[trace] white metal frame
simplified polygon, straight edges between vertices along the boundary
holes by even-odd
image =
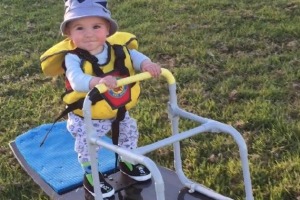
[[[150,171],[152,175],[152,179],[155,183],[156,199],[159,200],[165,200],[165,190],[163,178],[156,164],[149,158],[143,155],[145,154],[165,146],[173,144],[174,152],[174,165],[176,173],[182,184],[189,188],[191,192],[197,191],[211,198],[221,200],[230,200],[231,198],[223,196],[208,188],[187,178],[182,169],[182,164],[180,148],[180,141],[184,139],[189,138],[198,134],[206,132],[219,132],[229,134],[233,137],[239,148],[240,158],[241,159],[244,182],[245,186],[246,200],[254,200],[251,182],[248,158],[247,146],[243,138],[239,132],[231,126],[222,123],[214,120],[201,117],[186,111],[178,107],[177,103],[176,86],[175,79],[171,72],[163,68],[161,75],[166,78],[169,88],[170,98],[169,96],[168,110],[169,120],[171,121],[172,135],[166,138],[151,144],[139,147],[133,150],[127,150],[106,142],[96,137],[96,134],[92,124],[91,113],[91,102],[89,99],[89,94],[86,96],[83,107],[85,125],[88,135],[88,141],[89,151],[91,158],[91,164],[94,183],[94,188],[100,188],[98,173],[98,160],[96,147],[99,145],[117,153],[125,160],[132,163],[140,163],[146,166]],[[120,86],[139,81],[151,78],[151,76],[147,71],[133,76],[118,80],[117,85]],[[200,123],[199,126],[183,132],[179,132],[179,119],[182,118],[189,119]],[[102,194],[99,189],[95,189],[95,200],[103,200]],[[100,93],[106,92],[107,90],[106,85],[101,84],[96,86]]]

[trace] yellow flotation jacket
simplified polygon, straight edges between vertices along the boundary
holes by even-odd
[[[40,58],[42,70],[45,75],[50,76],[56,76],[65,74],[64,58],[67,53],[75,53],[82,61],[81,67],[84,73],[100,77],[110,74],[120,78],[135,75],[128,49],[138,49],[138,43],[135,35],[125,32],[117,32],[107,39],[109,61],[101,67],[97,62],[97,58],[86,51],[75,47],[71,40],[67,39],[63,40],[46,51]],[[124,119],[125,112],[136,105],[140,94],[140,87],[138,82],[132,84],[110,90],[102,94],[95,87],[90,93],[90,98],[92,102],[92,119],[108,119],[115,118],[112,124],[112,139],[114,144],[118,144],[119,130],[119,122]],[[83,116],[82,109],[83,103],[86,93],[74,91],[71,87],[67,79],[66,80],[66,91],[62,97],[63,101],[66,103],[67,107],[54,122],[54,123],[71,111],[80,116]],[[51,129],[50,129],[41,144],[42,145]]]
[[[65,70],[62,66],[62,62],[64,61],[65,54],[72,50],[76,49],[76,48],[70,39],[65,39],[52,47],[49,49],[43,54],[42,54],[40,58],[42,70],[45,75],[50,76],[55,76],[64,74]],[[138,44],[136,36],[130,33],[124,32],[117,32],[106,39],[111,44],[116,44],[120,45],[125,46],[129,49],[138,49]]]
[[[138,45],[136,37],[132,34],[124,32],[118,32],[107,39],[109,60],[105,65],[99,66],[95,57],[91,55],[86,51],[75,47],[71,40],[66,39],[55,45],[44,53],[41,57],[41,64],[44,74],[51,76],[54,76],[64,74],[65,70],[64,64],[64,57],[66,53],[73,53],[82,59],[82,65],[81,67],[84,73],[100,77],[110,74],[120,78],[131,76],[135,74],[129,54],[128,49],[137,49]],[[121,87],[110,90],[102,94],[95,95],[95,97],[92,101],[92,119],[110,119],[116,117],[118,109],[124,106],[127,111],[136,105],[140,92],[139,82],[131,85]],[[63,96],[63,102],[65,102],[68,107],[68,111],[72,111],[76,114],[83,117],[83,114],[81,109],[86,93],[74,91],[66,79],[66,91]],[[95,90],[94,93],[98,93]]]

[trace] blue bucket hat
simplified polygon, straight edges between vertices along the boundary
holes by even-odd
[[[69,22],[73,20],[82,18],[86,17],[90,17],[94,16],[103,18],[107,20],[110,23],[109,36],[114,34],[117,31],[118,27],[116,21],[111,18],[111,14],[109,10],[106,7],[107,1],[105,0],[65,0],[65,8],[64,21],[60,24],[60,29],[63,35],[66,35],[65,31],[66,25]]]

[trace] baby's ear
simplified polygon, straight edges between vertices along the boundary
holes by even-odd
[[[68,27],[66,25],[65,29],[64,34],[65,35],[69,37],[70,35],[70,31]]]
[[[110,23],[107,23],[107,27],[106,25],[107,28],[107,32],[106,36],[108,37],[110,33]]]

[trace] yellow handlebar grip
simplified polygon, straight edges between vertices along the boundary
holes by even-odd
[[[117,87],[130,84],[131,83],[148,79],[152,77],[149,72],[143,72],[138,74],[137,74],[133,76],[128,77],[117,80]],[[171,72],[168,70],[164,68],[161,68],[161,76],[165,77],[169,85],[170,85],[175,83],[175,79]],[[94,86],[98,89],[100,93],[103,93],[107,91],[109,89],[104,85],[106,84],[101,84]]]

